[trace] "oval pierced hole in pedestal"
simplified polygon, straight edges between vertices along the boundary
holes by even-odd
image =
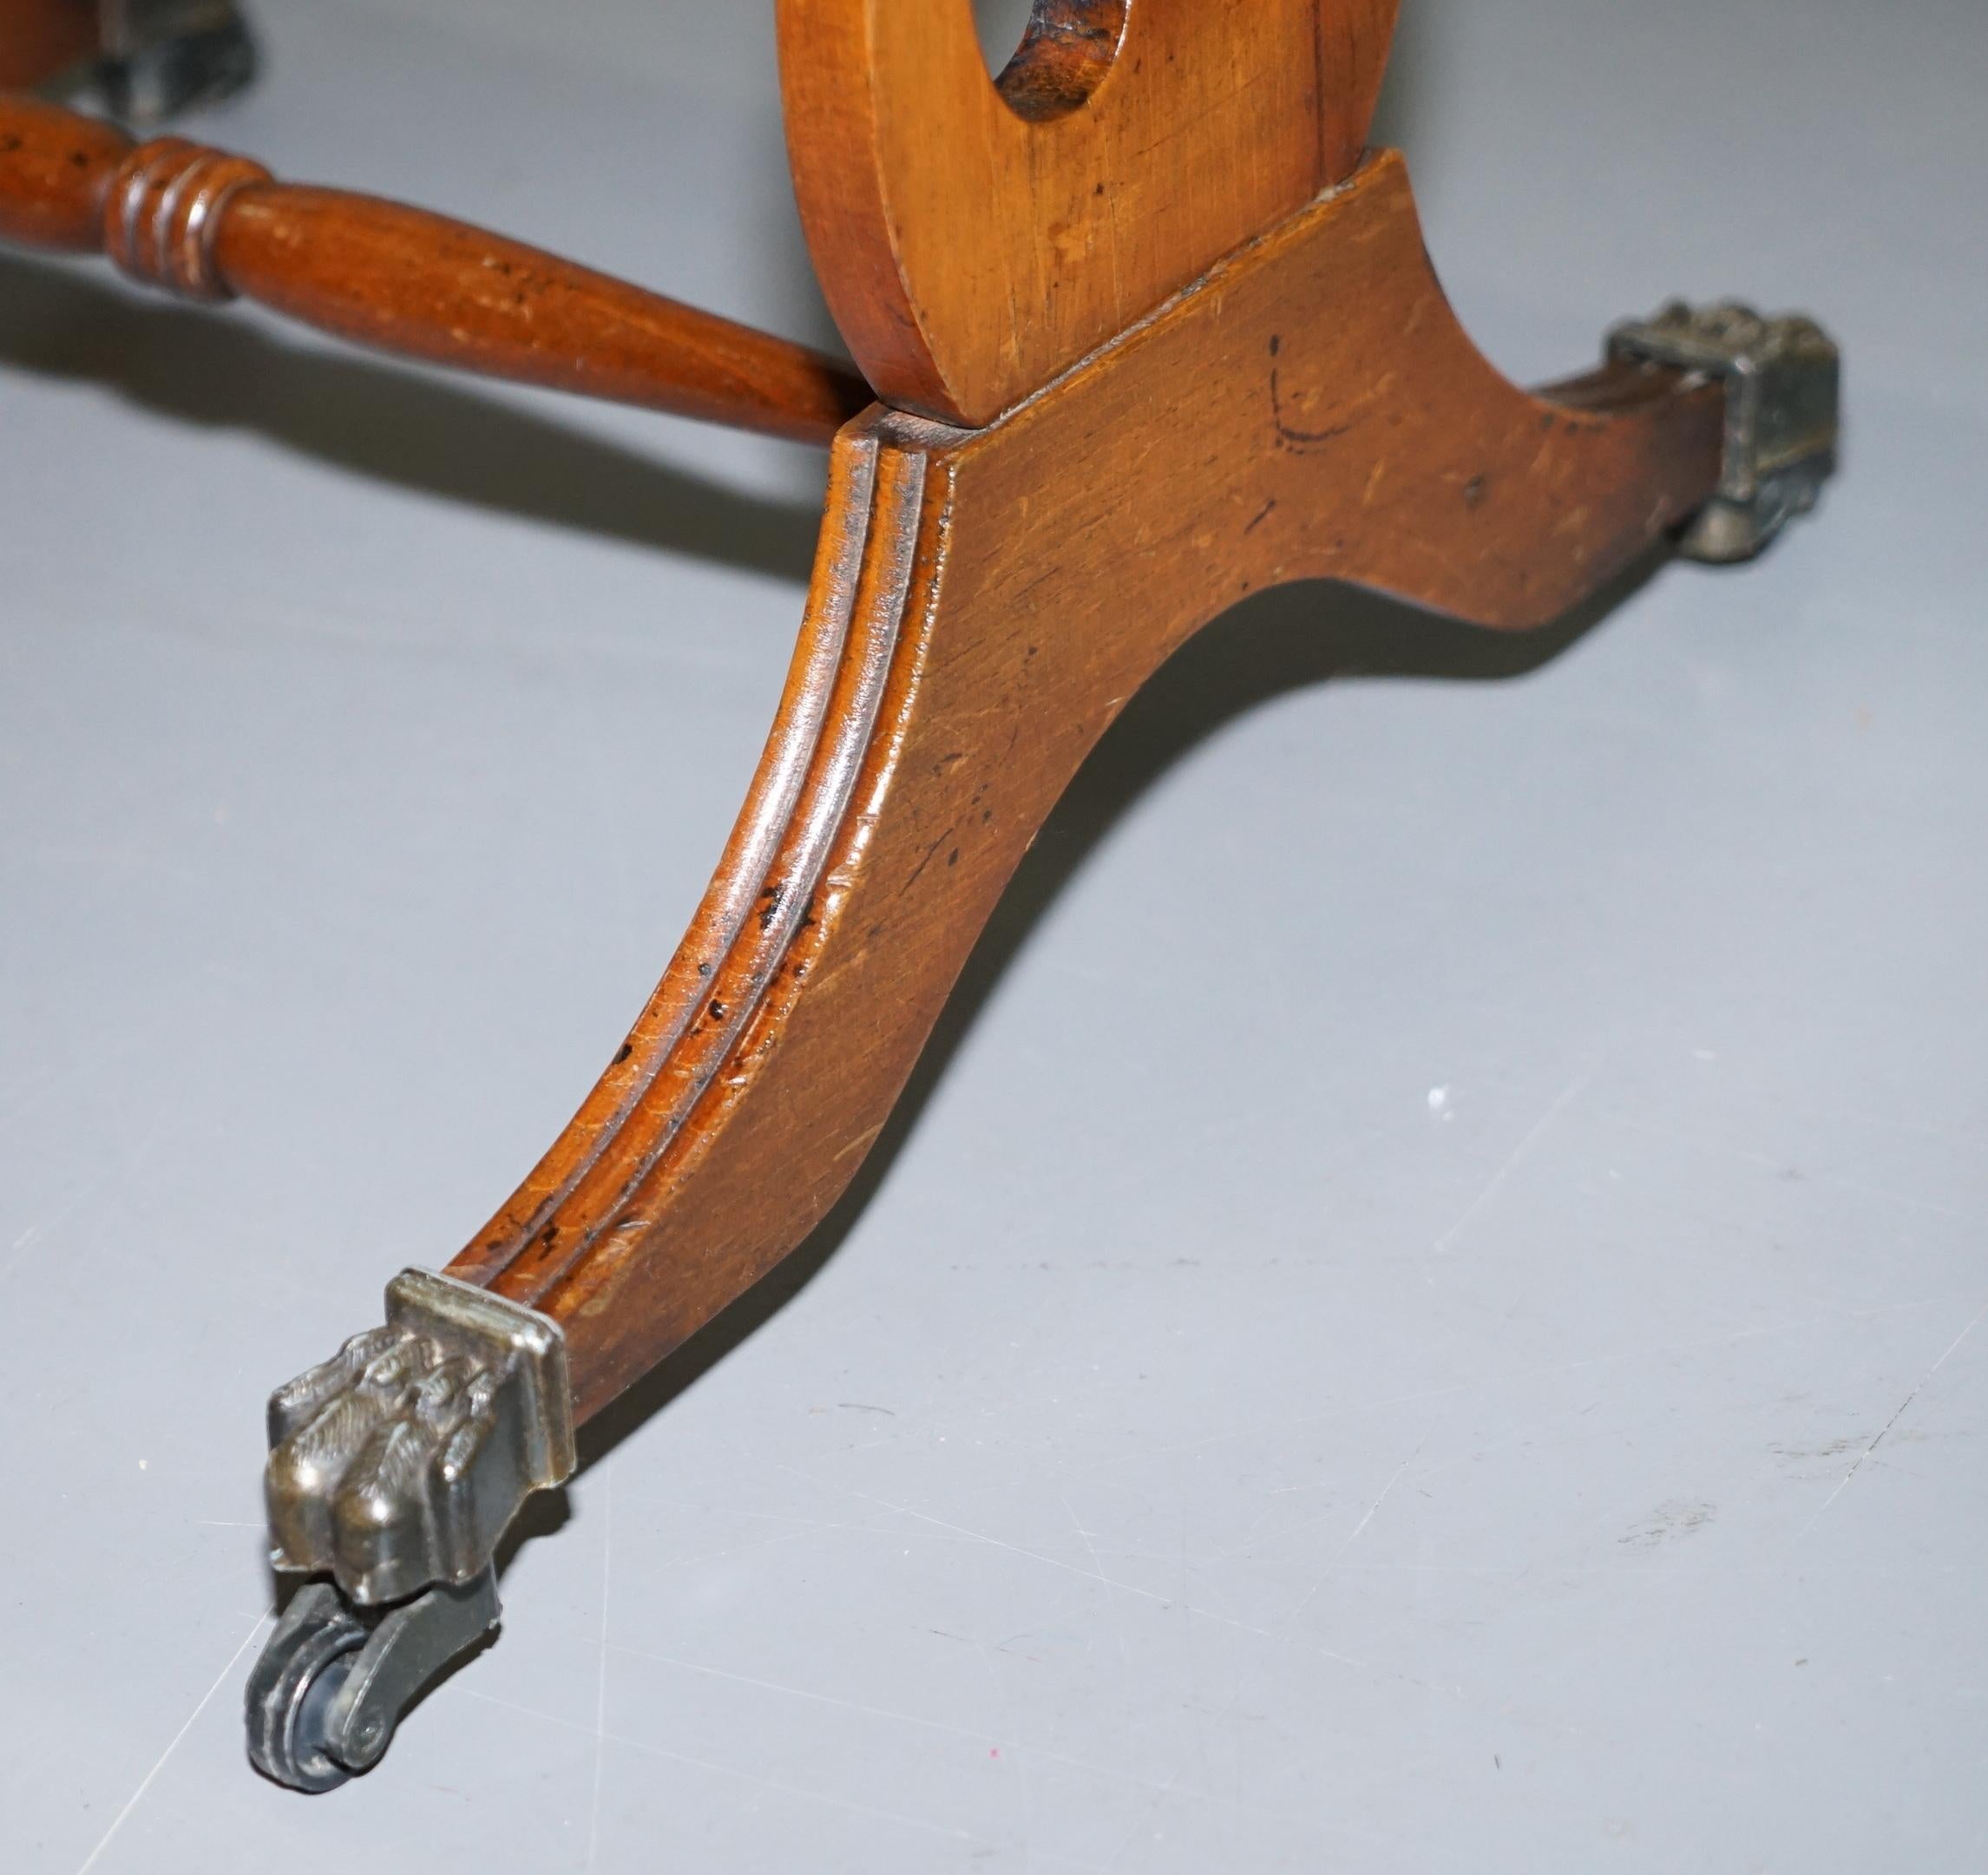
[[[1123,39],[1132,0],[974,0],[981,45],[998,89],[1013,110],[1026,120],[1040,121],[1062,115],[1084,105],[1112,67]]]

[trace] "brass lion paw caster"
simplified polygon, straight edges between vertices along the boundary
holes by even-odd
[[[1735,301],[1698,310],[1677,300],[1648,320],[1624,323],[1610,337],[1609,355],[1612,360],[1660,370],[1680,371],[1722,386],[1727,401],[1723,453],[1717,489],[1679,538],[1680,552],[1717,565],[1753,559],[1779,535],[1788,521],[1812,510],[1836,464],[1840,426],[1840,367],[1837,347],[1813,319],[1796,314],[1768,318]]]
[[[485,1641],[500,1620],[494,1560],[498,1543],[529,1493],[568,1478],[574,1461],[563,1334],[544,1317],[448,1277],[410,1269],[388,1285],[385,1325],[353,1337],[337,1355],[276,1392],[269,1405],[270,1456],[265,1480],[276,1570],[312,1578],[294,1594],[250,1678],[246,1698],[251,1760],[275,1780],[307,1793],[326,1791],[379,1761],[406,1708],[449,1662]]]

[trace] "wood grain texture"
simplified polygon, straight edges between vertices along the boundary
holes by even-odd
[[[352,343],[398,356],[821,444],[872,398],[863,380],[828,357],[464,224],[374,197],[275,183],[258,164],[170,137],[136,146],[112,126],[25,98],[0,96],[0,239],[67,251],[104,251],[131,275],[186,298],[218,301],[238,294]]]
[[[113,178],[132,143],[115,125],[30,98],[0,95],[0,240],[31,247],[69,252],[98,252],[104,246],[104,206]]]
[[[1600,370],[1536,397],[1502,381],[1462,334],[1428,266],[1403,165],[1390,154],[1248,247],[1037,397],[979,433],[875,411],[838,439],[819,561],[792,673],[751,794],[705,901],[655,996],[567,1133],[450,1271],[546,1310],[567,1327],[579,1414],[589,1417],[796,1246],[848,1183],[878,1134],[984,921],[1040,824],[1099,737],[1153,671],[1200,626],[1250,592],[1293,579],[1337,577],[1493,626],[1525,629],[1558,617],[1704,502],[1719,473],[1722,395],[1667,373]]]
[[[97,0],[0,0],[0,87],[33,87],[58,76],[95,55],[100,48],[100,26]]]
[[[1350,171],[1363,150],[1391,40],[1398,0],[1037,0],[1031,34],[997,86],[986,70],[968,0],[778,0],[787,134],[804,222],[824,293],[853,356],[885,402],[956,424],[983,425]]]

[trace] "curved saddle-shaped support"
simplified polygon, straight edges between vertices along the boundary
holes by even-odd
[[[1716,386],[1620,365],[1535,398],[1502,381],[1462,333],[1427,261],[1403,163],[1385,154],[1033,400],[977,432],[876,410],[842,432],[803,636],[771,739],[717,877],[655,996],[563,1137],[449,1273],[547,1314],[565,1328],[579,1416],[594,1413],[797,1245],[854,1175],[884,1122],[993,904],[1086,754],[1138,687],[1193,632],[1246,593],[1289,580],[1336,576],[1483,625],[1520,629],[1552,620],[1703,506],[1720,474],[1724,397]]]

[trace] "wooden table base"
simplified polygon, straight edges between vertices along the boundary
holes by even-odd
[[[575,1432],[802,1242],[863,1165],[1001,891],[1087,753],[1144,683],[1199,628],[1245,595],[1288,581],[1339,579],[1503,631],[1548,624],[1680,529],[1703,558],[1743,557],[1812,502],[1831,461],[1837,395],[1834,349],[1809,323],[1678,308],[1616,333],[1601,368],[1530,396],[1500,378],[1463,334],[1430,267],[1402,159],[1361,151],[1393,23],[1393,1],[1232,0],[1041,0],[1017,62],[990,85],[961,6],[779,0],[789,128],[811,246],[857,369],[481,231],[389,202],[277,183],[259,164],[171,139],[136,146],[118,129],[23,99],[0,98],[0,239],[109,256],[131,276],[196,301],[243,295],[362,344],[830,445],[830,491],[799,641],[769,742],[716,875],[659,985],[566,1132],[445,1273],[405,1272],[389,1288],[388,1320],[273,1397],[267,1488],[278,1567],[334,1580],[292,1604],[249,1682],[251,1756],[280,1782],[319,1791],[376,1762],[419,1682],[495,1620],[495,1548],[527,1494],[570,1475]]]
[[[1724,393],[1668,372],[1611,368],[1535,398],[1503,382],[1462,334],[1427,264],[1403,162],[1388,153],[994,426],[969,433],[880,410],[840,436],[807,619],[778,719],[724,862],[657,993],[564,1137],[449,1272],[545,1313],[567,1331],[579,1417],[598,1410],[796,1247],[863,1163],[996,898],[1087,751],[1151,672],[1197,629],[1249,593],[1297,578],[1344,578],[1486,626],[1524,629],[1557,618],[1703,506],[1721,470]]]

